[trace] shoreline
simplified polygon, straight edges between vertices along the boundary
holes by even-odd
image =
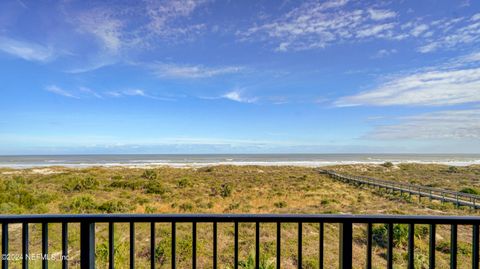
[[[462,167],[473,165],[480,165],[480,160],[464,161],[423,161],[419,160],[403,161],[394,161],[386,160],[384,161],[247,161],[249,162],[241,161],[209,162],[151,162],[133,163],[131,162],[125,163],[61,163],[23,164],[0,164],[0,169],[20,169],[53,168],[92,168],[96,167],[109,168],[128,168],[147,169],[164,167],[177,168],[198,168],[214,166],[283,166],[306,167],[319,167],[343,165],[379,165],[389,161],[395,165],[406,164],[439,165],[457,166]]]

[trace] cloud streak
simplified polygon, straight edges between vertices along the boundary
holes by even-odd
[[[378,126],[364,138],[370,139],[383,139],[387,140],[420,139],[420,140],[429,139],[480,139],[480,109],[471,109],[467,110],[450,110],[437,112],[427,113],[419,115],[399,118],[400,122],[396,124]]]
[[[245,30],[236,32],[240,40],[256,42],[261,41],[269,43],[274,46],[275,51],[296,51],[325,48],[336,44],[364,42],[372,40],[378,40],[399,41],[409,39],[418,43],[417,51],[423,53],[433,52],[440,49],[451,49],[463,45],[475,44],[480,41],[480,14],[455,18],[442,18],[432,21],[427,21],[423,18],[417,18],[413,19],[405,14],[400,14],[386,7],[380,9],[375,6],[356,1],[349,1],[332,0],[328,1],[307,1],[287,12],[278,16],[274,16],[262,23],[257,23]]]
[[[375,88],[350,96],[342,97],[335,102],[335,106],[357,106],[364,105],[379,106],[402,105],[432,106],[445,105],[451,105],[467,103],[480,102],[480,57],[478,53],[474,53],[457,59],[446,65],[430,67],[419,71],[404,75],[398,75]]]
[[[80,99],[81,98],[77,96],[71,92],[67,90],[61,88],[55,85],[50,85],[46,87],[45,86],[45,90],[52,93],[65,97],[70,98]]]
[[[118,3],[115,5],[106,5],[99,2],[86,8],[78,10],[74,8],[76,5],[69,5],[68,2],[64,5],[65,12],[71,23],[79,32],[89,34],[95,38],[101,45],[104,50],[110,54],[117,55],[127,49],[149,48],[154,47],[157,41],[167,39],[170,41],[180,41],[191,40],[193,36],[197,35],[203,32],[206,28],[204,24],[178,20],[181,18],[189,17],[196,9],[209,2],[205,0],[145,0],[133,5]]]
[[[243,91],[240,89],[235,89],[233,90],[228,92],[221,96],[222,98],[237,102],[244,103],[254,103],[258,101],[258,98],[252,97],[247,97],[243,95]]]
[[[112,91],[105,92],[106,96],[119,98],[122,97],[140,97],[157,100],[164,101],[172,101],[175,99],[171,98],[158,96],[147,93],[145,90],[139,89],[128,89],[124,90]]]
[[[11,55],[28,61],[43,62],[48,62],[52,60],[55,56],[52,49],[48,47],[35,43],[27,42],[0,36],[0,51]]]
[[[207,78],[224,75],[232,74],[236,74],[244,71],[244,68],[240,66],[209,67],[201,65],[185,65],[171,64],[159,63],[157,64],[150,65],[150,69],[159,77],[164,78],[183,78],[192,79],[203,78]]]

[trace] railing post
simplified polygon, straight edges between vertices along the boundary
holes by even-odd
[[[340,223],[340,227],[339,254],[340,254],[339,261],[339,268],[342,269],[351,269],[352,267],[352,222],[344,221],[346,222]]]
[[[2,244],[1,242],[2,248],[2,269],[8,269],[8,261],[7,256],[9,253],[9,241],[8,234],[9,236],[8,229],[8,223],[2,223],[2,240],[1,238]]]
[[[95,269],[95,222],[86,222],[81,222],[80,226],[81,233],[80,243],[80,247],[81,269]]]
[[[456,269],[457,267],[457,247],[458,249],[457,242],[457,224],[452,224],[451,227],[451,239],[450,244],[451,242],[450,253],[450,268],[452,269]]]
[[[479,267],[479,226],[476,224],[474,224],[472,228],[472,269],[478,269]]]

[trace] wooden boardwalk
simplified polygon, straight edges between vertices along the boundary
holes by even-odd
[[[420,199],[423,197],[427,197],[432,200],[438,200],[442,202],[450,202],[458,206],[466,206],[475,209],[480,208],[480,196],[476,195],[436,188],[393,181],[364,177],[347,175],[343,175],[331,170],[319,170],[320,173],[329,175],[331,178],[355,185],[365,185],[373,187],[383,188],[386,190],[399,191],[401,194],[406,193],[412,195],[418,195]]]

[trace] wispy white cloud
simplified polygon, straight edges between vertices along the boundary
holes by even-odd
[[[154,47],[159,40],[165,39],[179,41],[191,40],[192,37],[208,29],[203,23],[194,23],[188,20],[179,20],[179,18],[184,18],[189,17],[196,9],[210,1],[206,0],[144,0],[132,5],[128,2],[112,5],[100,2],[90,5],[86,8],[80,9],[74,5],[70,6],[69,2],[65,2],[64,9],[67,17],[72,24],[79,32],[90,34],[98,40],[106,52],[113,54],[119,54],[122,50],[127,49],[149,48]]]
[[[384,23],[386,24],[371,25],[359,30],[356,35],[358,38],[375,37],[383,37],[382,35],[388,30],[393,28],[395,24],[391,23]]]
[[[310,1],[304,2],[286,13],[277,16],[273,16],[262,23],[256,22],[246,30],[236,32],[242,41],[265,42],[272,44],[275,51],[291,51],[324,48],[335,44],[348,42],[353,43],[379,39],[387,40],[392,42],[406,39],[415,40],[418,44],[418,51],[424,53],[432,52],[441,49],[449,49],[468,44],[475,44],[480,41],[480,14],[476,14],[470,17],[442,18],[430,22],[425,18],[418,18],[412,19],[391,9],[388,3],[383,3],[381,9],[367,2],[329,0],[331,1]]]
[[[451,110],[427,113],[419,115],[399,118],[399,123],[378,126],[364,138],[373,139],[457,139],[480,139],[480,109],[469,109],[467,110]]]
[[[47,62],[53,59],[55,55],[53,49],[36,43],[27,42],[5,37],[0,37],[0,51],[22,59],[30,61],[43,62]]]
[[[396,12],[390,10],[378,9],[371,8],[367,10],[372,20],[377,20],[375,21],[382,20],[383,20],[391,18],[396,17]]]
[[[55,85],[50,85],[46,87],[45,86],[45,90],[52,93],[66,97],[71,98],[79,99],[80,97],[77,96],[70,91],[63,89]]]
[[[247,97],[243,95],[243,90],[241,89],[235,89],[233,90],[228,92],[221,96],[223,98],[237,102],[244,103],[255,103],[258,99],[259,98],[253,97]]]
[[[420,25],[413,26],[415,27],[411,30],[410,34],[416,37],[420,36],[420,35],[429,29],[429,26],[426,24],[420,24]]]
[[[80,99],[91,98],[96,98],[100,99],[104,97],[101,94],[94,90],[90,88],[81,86],[82,87],[77,87],[70,89],[66,89],[56,85],[48,85],[45,89],[46,91],[59,95],[70,98]]]
[[[382,49],[378,51],[374,56],[374,58],[380,58],[388,56],[394,54],[398,52],[397,49]]]
[[[79,87],[79,92],[83,94],[84,95],[92,96],[96,98],[103,98],[102,95],[91,89],[86,87]]]
[[[450,105],[476,102],[480,102],[480,62],[475,62],[480,59],[480,56],[476,53],[455,59],[447,64],[439,66],[435,66],[416,71],[409,74],[397,75],[375,88],[358,94],[341,98],[334,103],[338,106],[349,106],[370,105],[377,106],[400,105]]]
[[[156,64],[150,65],[151,70],[158,76],[164,78],[189,78],[193,79],[198,78],[205,78],[217,76],[221,75],[234,74],[242,72],[246,69],[240,66],[209,67],[201,65],[184,65],[172,64],[158,63]]]
[[[79,31],[91,34],[97,38],[105,49],[114,53],[116,53],[124,44],[126,38],[123,32],[125,24],[113,14],[112,10],[103,8],[97,8],[95,9],[81,12],[74,17],[74,23],[78,26]]]
[[[120,97],[142,97],[156,100],[165,101],[173,101],[174,99],[172,98],[159,96],[148,93],[145,90],[141,89],[124,89],[126,90],[110,91],[105,92],[106,96],[119,98]]]
[[[480,20],[480,13],[477,13],[471,17],[471,21],[475,22]]]
[[[324,2],[310,1],[304,3],[285,14],[261,25],[254,25],[247,30],[238,33],[242,40],[263,40],[269,42],[277,42],[276,51],[301,50],[317,48],[323,48],[334,43],[344,41],[350,41],[355,42],[363,39],[372,38],[392,38],[393,34],[391,30],[394,26],[392,19],[396,17],[396,12],[387,9],[363,8],[345,8],[350,1],[342,1],[332,0]]]
[[[430,23],[430,27],[435,27],[434,32],[426,41],[425,44],[419,47],[418,52],[425,53],[433,52],[440,49],[451,49],[470,44],[477,44],[480,40],[480,18],[479,13],[470,17],[461,17],[453,19],[444,19],[435,21]]]
[[[150,20],[146,28],[157,35],[165,37],[180,36],[186,37],[197,34],[202,31],[206,30],[205,24],[200,23],[193,23],[187,24],[177,21],[176,18],[188,17],[197,9],[204,4],[209,2],[209,0],[177,0],[173,1],[169,0],[146,0],[146,13]]]

